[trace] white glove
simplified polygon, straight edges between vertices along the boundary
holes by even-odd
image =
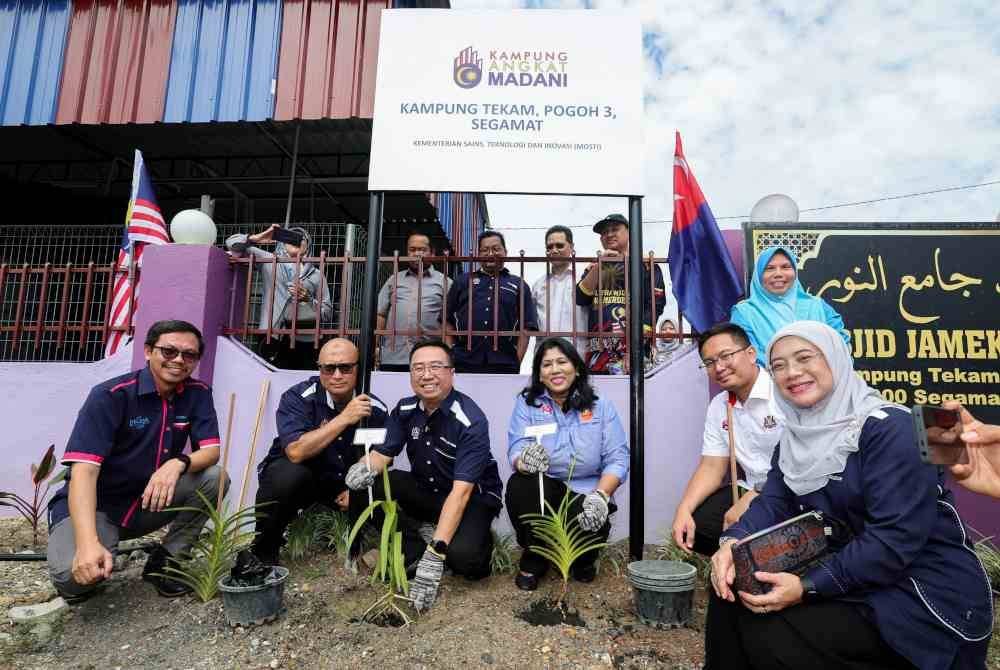
[[[359,461],[350,467],[345,477],[345,482],[349,489],[357,491],[368,488],[373,485],[376,478],[376,473],[370,470],[366,463]]]
[[[609,512],[608,498],[604,492],[598,489],[596,489],[585,497],[582,507],[582,512],[578,515],[577,520],[579,525],[584,531],[591,532],[596,532],[606,523]]]
[[[528,445],[521,453],[518,458],[519,468],[520,471],[527,474],[544,473],[549,469],[550,463],[550,457],[548,453],[542,445],[536,441]]]

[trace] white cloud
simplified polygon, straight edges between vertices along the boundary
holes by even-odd
[[[646,224],[643,245],[664,256],[671,214],[673,130],[680,129],[689,163],[717,217],[746,215],[758,199],[772,192],[785,192],[806,208],[1000,179],[1000,84],[1000,7],[994,2],[791,2],[747,3],[713,0],[702,2],[589,2],[594,8],[629,8],[642,17],[646,58],[644,78],[647,189],[643,217],[667,222]],[[612,211],[626,211],[625,200],[512,196],[488,196],[492,224],[505,230],[511,250],[540,255],[542,231],[512,229],[555,224],[585,225]],[[965,191],[803,214],[803,221],[994,221],[1000,208],[1000,185]],[[594,253],[598,242],[588,228],[578,228],[578,253]],[[524,6],[512,2],[453,0],[453,8]],[[544,7],[581,8],[581,2],[545,2]],[[724,220],[723,227],[736,227],[739,220]]]

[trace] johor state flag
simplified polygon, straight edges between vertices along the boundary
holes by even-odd
[[[743,289],[717,224],[701,190],[684,157],[679,131],[676,135],[674,167],[674,215],[668,255],[669,266],[674,295],[683,314],[696,330],[702,332],[721,321],[728,320],[732,306],[743,297]]]

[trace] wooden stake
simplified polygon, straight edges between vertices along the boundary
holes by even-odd
[[[217,511],[221,513],[223,499],[225,495],[225,484],[229,452],[230,450],[232,425],[233,421],[235,401],[235,393],[231,393],[229,399],[227,426],[225,440],[223,448],[221,470],[219,479],[217,503]]]
[[[735,442],[734,435],[732,402],[727,402],[727,426],[729,446],[731,486],[733,506],[739,501],[737,478],[737,468],[735,452]]]
[[[256,418],[251,440],[250,450],[246,466],[244,472],[242,485],[237,510],[243,509],[243,504],[248,483],[255,456],[256,443],[258,437],[270,383],[270,379],[265,379],[262,386],[257,411]]]

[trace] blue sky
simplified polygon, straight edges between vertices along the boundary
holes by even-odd
[[[682,133],[687,159],[717,217],[742,217],[762,196],[777,192],[789,194],[802,209],[969,184],[1000,180],[1000,5],[993,0],[886,2],[742,2],[711,0],[696,2],[503,2],[499,0],[452,0],[452,9],[521,7],[623,9],[637,13],[643,23],[645,172],[644,247],[665,256],[671,216],[673,132]],[[488,196],[492,224],[506,233],[510,252],[540,253],[542,231],[523,229],[555,224],[584,225],[626,206],[622,200],[509,196]],[[801,221],[996,221],[1000,212],[999,184],[976,189],[802,214]],[[578,254],[593,254],[598,242],[588,228],[576,229]],[[723,227],[738,227],[741,218],[719,220]]]

